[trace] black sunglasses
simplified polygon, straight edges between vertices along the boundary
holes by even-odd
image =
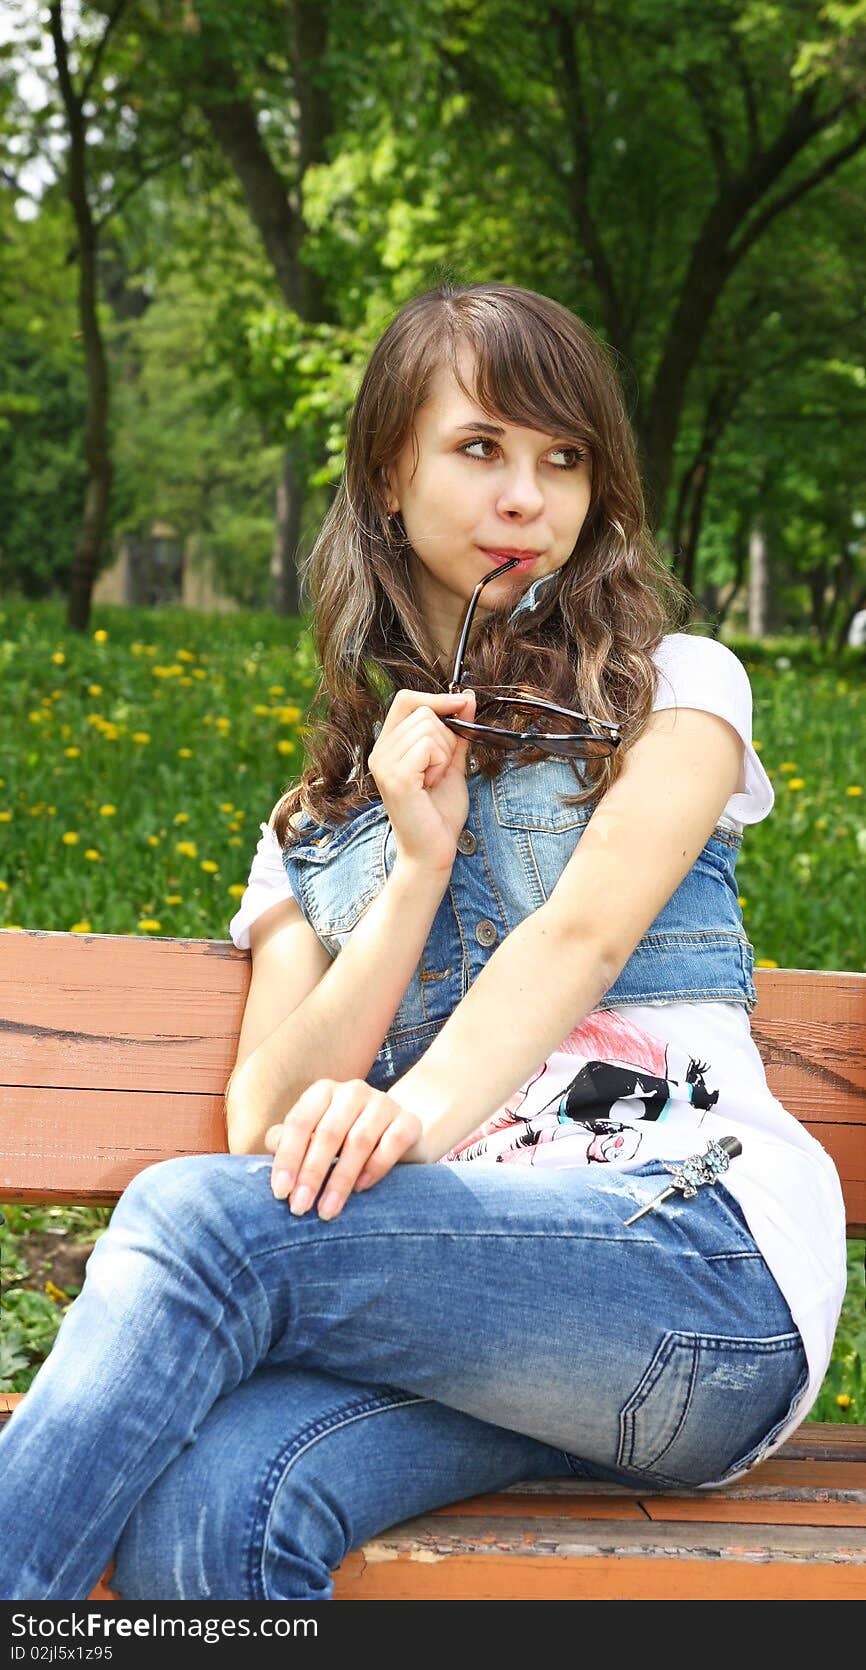
[[[542,719],[546,713],[568,721],[572,728],[567,730],[516,730],[501,726],[467,721],[449,716],[441,716],[442,722],[463,738],[512,750],[534,749],[550,754],[571,757],[591,758],[611,755],[621,743],[621,735],[617,726],[538,698],[513,694],[520,686],[482,686],[471,685],[499,711],[519,707],[538,711]],[[491,571],[478,582],[468,605],[459,640],[452,677],[447,689],[449,694],[461,694],[464,651],[479,595],[487,583],[515,566],[521,559],[513,558]],[[486,711],[486,701],[481,710]]]

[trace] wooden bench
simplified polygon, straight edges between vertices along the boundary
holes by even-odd
[[[334,1577],[339,1599],[708,1598],[866,1598],[866,1426],[806,1422],[774,1457],[728,1488],[673,1496],[565,1479],[517,1485],[497,1495],[466,1500],[395,1526],[349,1556]],[[4,1039],[0,1069],[0,1201],[113,1203],[138,1170],[173,1155],[225,1151],[223,1090],[234,1063],[251,959],[227,942],[0,931],[0,1013]],[[866,975],[760,969],[755,976],[760,999],[751,1024],[772,1090],[833,1155],[842,1176],[850,1235],[863,1236],[866,1210]],[[111,1600],[110,1566],[91,1598]],[[7,1418],[21,1397],[0,1394],[0,1419]]]

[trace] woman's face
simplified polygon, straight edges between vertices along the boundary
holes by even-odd
[[[463,614],[475,587],[506,550],[535,554],[530,566],[514,568],[485,587],[478,601],[478,613],[516,603],[534,580],[560,569],[572,554],[590,504],[591,478],[589,462],[566,439],[492,418],[463,393],[450,369],[441,367],[433,379],[430,397],[416,415],[417,469],[411,437],[387,473],[389,511],[400,510],[412,551],[409,558],[418,600],[436,642],[447,659],[453,654]],[[459,355],[461,376],[472,389],[474,362],[469,349]]]

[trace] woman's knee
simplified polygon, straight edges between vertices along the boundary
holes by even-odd
[[[114,1210],[109,1231],[134,1230],[144,1226],[157,1228],[162,1248],[178,1247],[211,1231],[221,1242],[227,1225],[233,1217],[241,1224],[262,1191],[261,1166],[271,1164],[264,1157],[213,1155],[178,1156],[146,1167],[131,1180]]]

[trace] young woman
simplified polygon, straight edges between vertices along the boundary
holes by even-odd
[[[8,1598],[84,1598],[116,1552],[116,1584],[124,1598],[326,1599],[343,1557],[381,1529],[432,1507],[528,1477],[570,1474],[669,1489],[720,1484],[767,1455],[809,1411],[827,1367],[845,1284],[844,1208],[830,1158],[769,1092],[747,1019],[757,1000],[734,874],[743,826],[769,814],[774,793],[751,743],[751,693],[744,667],[722,643],[680,631],[687,605],[647,535],[632,435],[609,359],[584,324],[549,298],[497,283],[433,290],[404,306],[374,350],[349,423],[345,476],[310,559],[308,575],[322,675],[305,773],[272,811],[231,934],[252,952],[252,976],[227,1107],[229,1153],[154,1164],[125,1190],[47,1361],[0,1441],[6,1517],[0,1555],[0,1592]],[[673,1196],[638,1215],[672,1181]]]

